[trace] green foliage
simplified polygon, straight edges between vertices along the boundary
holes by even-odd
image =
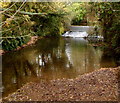
[[[64,32],[64,28],[61,32],[61,28],[63,28],[62,18],[61,18],[57,16],[53,16],[51,15],[45,18],[43,17],[34,17],[30,19],[35,20],[36,19],[38,21],[34,27],[34,29],[36,33],[34,34],[41,36],[58,36]]]
[[[120,56],[120,27],[119,29],[120,25],[120,21],[119,21],[114,24],[113,25],[111,29],[111,32],[115,34],[111,37],[113,37],[111,40],[111,45],[113,49],[116,56],[117,57],[119,58]]]
[[[92,7],[94,7],[94,9],[96,13],[96,17],[97,17],[99,22],[99,26],[101,27],[103,31],[104,41],[107,45],[107,49],[108,48],[114,52],[114,54],[118,56],[119,55],[120,57],[120,27],[119,29],[120,25],[120,5],[119,7],[120,3],[118,2],[104,2],[106,3],[102,2],[104,3],[91,3]]]
[[[4,8],[11,7],[10,9],[13,11],[6,11],[2,13],[2,31],[1,31],[3,39],[2,45],[4,50],[11,50],[26,43],[26,37],[28,41],[29,37],[34,35],[41,36],[50,36],[57,37],[61,35],[66,29],[66,27],[70,25],[70,24],[72,20],[72,24],[76,25],[80,25],[82,22],[87,20],[87,16],[91,16],[87,14],[87,9],[90,9],[95,12],[95,18],[97,19],[98,23],[93,26],[101,27],[103,31],[104,40],[108,45],[108,47],[111,47],[118,52],[120,48],[118,48],[120,43],[119,41],[120,37],[119,33],[120,29],[119,30],[120,18],[120,9],[119,2],[117,3],[106,2],[98,3],[92,3],[94,2],[86,3],[77,3],[53,2],[30,2],[22,3],[24,2],[15,3],[15,5],[12,1],[11,3],[4,3],[2,4]],[[34,13],[37,15],[32,15]],[[17,13],[15,12],[18,11]],[[25,36],[28,35],[27,37]]]
[[[31,26],[30,23],[31,23],[28,17],[24,16],[21,16],[20,19],[17,15],[16,17],[17,18],[12,20],[10,19],[6,16],[3,17],[6,18],[5,22],[6,22],[2,27],[2,32],[1,30],[2,34],[2,40],[3,40],[2,44],[2,48],[3,50],[7,50],[7,51],[15,49],[19,46],[21,46],[28,41],[29,36],[26,36],[30,34],[30,30]]]
[[[80,24],[84,19],[85,21],[86,10],[85,3],[74,3],[72,4],[70,9],[72,10],[74,17],[73,15],[72,24],[75,25],[80,25]]]
[[[15,49],[20,46],[21,46],[29,41],[29,37],[24,37],[26,38],[20,37],[17,38],[15,39],[16,38],[12,39],[14,38],[6,39],[5,38],[2,44],[3,51],[4,50],[10,51],[14,49]]]
[[[6,10],[2,15],[3,24],[2,27],[2,34],[3,40],[2,45],[4,50],[11,50],[17,48],[17,47],[23,45],[25,42],[26,44],[26,35],[30,35],[28,37],[33,35],[44,36],[58,36],[64,32],[64,29],[66,21],[65,22],[66,18],[67,17],[63,14],[67,14],[68,11],[63,8],[67,5],[64,3],[60,3],[54,2],[56,3],[48,2],[39,2],[41,3],[33,2],[35,3],[31,2],[22,3],[24,2],[14,3],[12,2],[4,6],[5,8],[10,7],[11,7],[10,10]],[[41,13],[41,15],[32,15],[32,13],[36,13],[37,14]],[[42,15],[42,13],[46,13],[48,15]],[[13,19],[12,17],[13,15]],[[26,15],[27,14],[29,15]]]

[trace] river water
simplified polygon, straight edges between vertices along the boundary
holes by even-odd
[[[11,93],[15,91],[25,84],[29,82],[35,81],[48,80],[58,79],[65,78],[69,78],[69,79],[78,77],[80,75],[100,69],[102,67],[115,67],[116,65],[114,59],[110,58],[104,58],[102,57],[103,53],[102,49],[98,48],[94,48],[93,46],[89,45],[88,41],[81,38],[45,38],[38,40],[36,44],[32,46],[29,46],[25,48],[18,51],[14,51],[9,53],[6,53],[2,58],[2,72],[3,96],[6,96]]]

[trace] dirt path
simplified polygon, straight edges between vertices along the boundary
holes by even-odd
[[[118,99],[118,73],[120,69],[120,67],[116,68],[104,68],[97,71],[80,76],[79,77],[75,79],[71,79],[53,80],[48,83],[49,82],[39,82],[41,83],[35,82],[29,83],[24,86],[16,92],[3,99],[3,101],[117,101]]]

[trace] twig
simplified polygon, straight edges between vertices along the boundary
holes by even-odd
[[[13,36],[4,37],[0,37],[0,39],[12,38],[10,39],[15,38],[23,37],[32,36],[29,34],[27,35],[21,36],[11,37]]]

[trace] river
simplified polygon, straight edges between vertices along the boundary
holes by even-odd
[[[25,84],[32,81],[37,82],[44,80],[50,80],[66,78],[69,79],[78,77],[80,75],[97,70],[104,67],[115,67],[116,65],[114,59],[110,58],[102,58],[103,52],[104,51],[100,48],[95,48],[92,46],[88,44],[90,43],[86,40],[81,38],[66,38],[60,37],[62,38],[47,38],[39,39],[36,43],[35,45],[29,46],[18,51],[13,51],[9,53],[4,54],[2,58],[2,75],[3,93],[3,97],[6,96],[11,93],[14,92]]]

